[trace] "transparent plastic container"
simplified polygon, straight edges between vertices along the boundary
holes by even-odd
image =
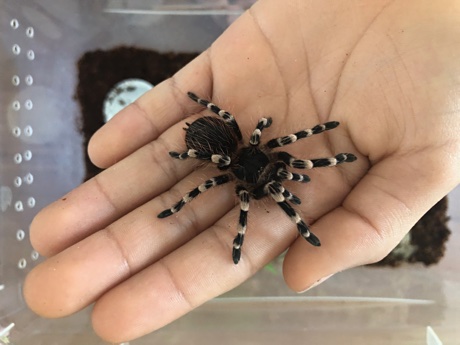
[[[241,12],[250,1],[166,1],[14,0],[3,0],[0,4],[0,122],[0,344],[104,344],[93,333],[90,322],[90,308],[69,317],[57,320],[43,319],[28,311],[22,296],[22,284],[27,272],[42,259],[31,247],[28,232],[29,224],[38,210],[81,183],[84,173],[82,138],[76,127],[80,110],[73,97],[76,86],[76,61],[84,52],[124,45],[130,45],[162,51],[199,52],[207,48]],[[427,268],[420,265],[408,265],[397,269],[369,267],[356,268],[336,275],[320,286],[302,295],[291,292],[284,284],[279,264],[263,270],[240,287],[206,304],[163,329],[132,342],[136,344],[255,344],[436,344],[435,336],[426,336],[427,326],[431,326],[444,344],[460,344],[460,192],[458,188],[450,196],[451,235],[445,257],[440,264]]]

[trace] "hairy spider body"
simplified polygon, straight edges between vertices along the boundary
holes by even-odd
[[[187,123],[188,127],[186,129],[185,141],[187,148],[195,150],[199,152],[212,152],[214,153],[228,156],[237,152],[238,144],[238,139],[235,134],[222,119],[208,116],[197,119],[191,124]]]
[[[247,217],[250,199],[259,199],[270,196],[290,218],[296,225],[301,236],[314,246],[320,246],[320,240],[312,233],[307,225],[291,205],[299,205],[302,201],[283,186],[283,181],[295,181],[305,183],[310,181],[308,175],[293,173],[287,168],[304,169],[333,166],[346,162],[352,162],[356,160],[356,156],[349,153],[340,153],[333,157],[308,160],[298,159],[283,151],[271,151],[275,148],[291,144],[298,140],[336,128],[340,122],[332,121],[282,137],[269,140],[265,145],[260,145],[261,134],[264,129],[270,127],[272,123],[272,118],[261,118],[252,134],[248,145],[243,145],[241,132],[237,123],[232,115],[211,102],[201,99],[189,91],[188,96],[194,101],[208,108],[219,117],[206,116],[187,124],[185,139],[187,150],[183,153],[169,152],[170,156],[177,159],[193,158],[211,162],[217,165],[218,169],[227,173],[209,179],[188,193],[178,202],[170,208],[158,214],[158,218],[164,218],[180,211],[185,204],[191,201],[200,194],[211,188],[236,180],[236,192],[240,205],[240,214],[237,228],[238,233],[233,242],[232,258],[236,265],[241,259],[241,251],[247,226]]]
[[[266,177],[271,171],[270,159],[263,151],[255,147],[243,147],[239,152],[239,154],[231,168],[232,171],[239,180],[246,182],[249,188],[268,182]]]

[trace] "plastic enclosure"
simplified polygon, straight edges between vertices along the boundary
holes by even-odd
[[[103,344],[92,332],[90,321],[90,308],[67,318],[56,320],[43,319],[28,311],[22,297],[22,283],[27,272],[41,260],[29,243],[28,227],[37,211],[80,183],[84,175],[82,139],[76,128],[80,110],[73,98],[76,85],[76,61],[85,51],[110,48],[123,44],[168,51],[204,51],[241,12],[241,1],[162,1],[5,0],[0,3],[0,233],[0,344]],[[285,287],[279,264],[264,270],[238,288],[208,303],[163,329],[132,342],[132,344],[252,344],[427,344],[426,329],[430,325],[444,344],[458,344],[460,332],[460,192],[458,187],[450,196],[451,235],[446,255],[439,265],[427,268],[420,265],[404,266],[396,269],[363,267],[341,272],[318,287],[302,295],[297,295]]]

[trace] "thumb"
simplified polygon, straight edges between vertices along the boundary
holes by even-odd
[[[342,270],[361,265],[376,262],[382,259],[394,248],[417,221],[438,201],[459,183],[459,174],[453,168],[459,164],[458,158],[453,158],[452,151],[445,148],[434,148],[403,155],[393,155],[374,165],[350,193],[341,206],[317,220],[312,227],[313,232],[321,239],[322,247],[313,248],[302,238],[298,238],[290,248],[284,260],[284,278],[289,287],[296,291],[304,291],[322,279]]]

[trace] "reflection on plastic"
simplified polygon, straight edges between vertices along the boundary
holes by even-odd
[[[0,210],[3,212],[5,212],[9,205],[10,207],[12,200],[12,192],[10,188],[5,186],[0,186]]]
[[[427,345],[443,345],[443,344],[437,335],[434,331],[430,326],[427,326],[427,330],[426,335]]]
[[[8,327],[2,328],[0,325],[0,342],[3,344],[10,344],[9,338],[8,340],[10,330],[16,325],[13,323],[12,323],[7,326]]]

